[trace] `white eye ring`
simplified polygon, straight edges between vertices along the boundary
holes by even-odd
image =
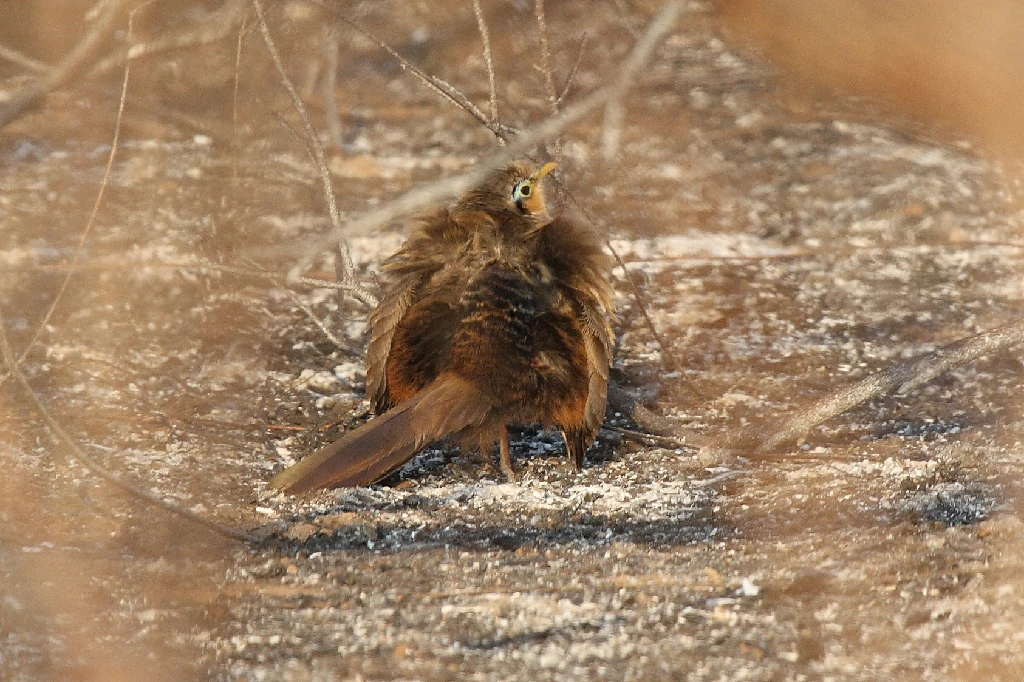
[[[533,191],[533,184],[529,179],[521,181],[514,187],[512,197],[514,202],[522,208],[522,202],[530,197]]]

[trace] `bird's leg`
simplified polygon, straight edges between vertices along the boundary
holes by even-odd
[[[563,438],[565,442],[568,457],[571,466],[574,472],[578,472],[582,471],[587,445],[583,433],[580,429],[562,430]]]
[[[516,475],[513,468],[512,463],[508,430],[507,426],[502,426],[500,438],[500,469],[509,481],[516,481]]]

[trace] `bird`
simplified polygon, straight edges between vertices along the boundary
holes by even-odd
[[[438,209],[415,221],[404,244],[380,266],[387,283],[378,305],[368,318],[369,340],[366,359],[367,395],[376,416],[278,474],[270,483],[271,487],[297,495],[323,488],[367,486],[385,478],[430,443],[452,435],[463,448],[477,448],[489,456],[498,444],[500,470],[510,480],[516,480],[510,453],[508,426],[538,423],[561,430],[572,469],[582,471],[585,455],[604,421],[613,345],[614,302],[610,278],[612,263],[596,230],[578,220],[549,214],[542,181],[557,165],[550,162],[539,167],[527,161],[515,161],[495,172],[451,206]]]

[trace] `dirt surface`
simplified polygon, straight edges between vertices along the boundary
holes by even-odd
[[[269,477],[363,417],[365,307],[309,285],[286,290],[280,276],[329,224],[317,177],[292,131],[299,125],[256,33],[248,32],[241,55],[238,112],[232,113],[235,40],[138,64],[111,183],[67,289],[21,365],[32,387],[78,446],[124,478],[200,515],[254,533],[258,543],[232,541],[126,495],[90,473],[57,442],[15,378],[0,387],[0,596],[0,678],[13,680],[364,679],[1010,680],[1024,670],[1024,575],[1022,366],[1018,353],[992,356],[907,394],[871,402],[815,430],[806,444],[765,460],[746,457],[711,462],[685,449],[646,444],[604,431],[580,474],[570,473],[558,435],[523,428],[512,444],[522,481],[510,484],[471,454],[440,446],[428,449],[381,486],[292,498],[266,490]],[[932,138],[860,100],[800,87],[721,36],[713,7],[694,1],[630,93],[618,156],[601,157],[602,116],[590,116],[562,137],[561,179],[604,227],[640,289],[666,350],[651,335],[623,272],[618,272],[617,379],[696,443],[758,423],[769,429],[802,405],[887,365],[977,332],[1018,321],[1022,305],[1020,170],[995,163],[965,141]],[[25,350],[60,288],[96,197],[111,145],[116,82],[50,95],[39,109],[0,131],[0,309],[14,352]],[[328,157],[344,218],[358,215],[419,184],[467,167],[495,148],[490,134],[471,117],[442,101],[367,39],[343,31],[336,93],[344,136]],[[352,17],[418,63],[486,105],[487,78],[471,2],[354,4]],[[549,3],[554,75],[567,78],[584,31],[589,35],[568,99],[604,83],[659,5],[640,3]],[[485,4],[492,32],[502,121],[521,129],[548,115],[531,4]],[[322,129],[323,14],[307,5],[285,2],[269,12],[286,63]],[[401,223],[379,233],[350,235],[357,272],[372,287],[379,262],[402,242]],[[331,278],[334,255],[326,254],[312,276]]]

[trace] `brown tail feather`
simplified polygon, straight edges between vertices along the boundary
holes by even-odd
[[[466,382],[453,377],[442,377],[413,397],[352,431],[280,473],[269,482],[272,487],[294,494],[299,494],[331,486],[362,486],[376,482],[409,460],[425,444],[484,420],[489,408],[479,392]]]

